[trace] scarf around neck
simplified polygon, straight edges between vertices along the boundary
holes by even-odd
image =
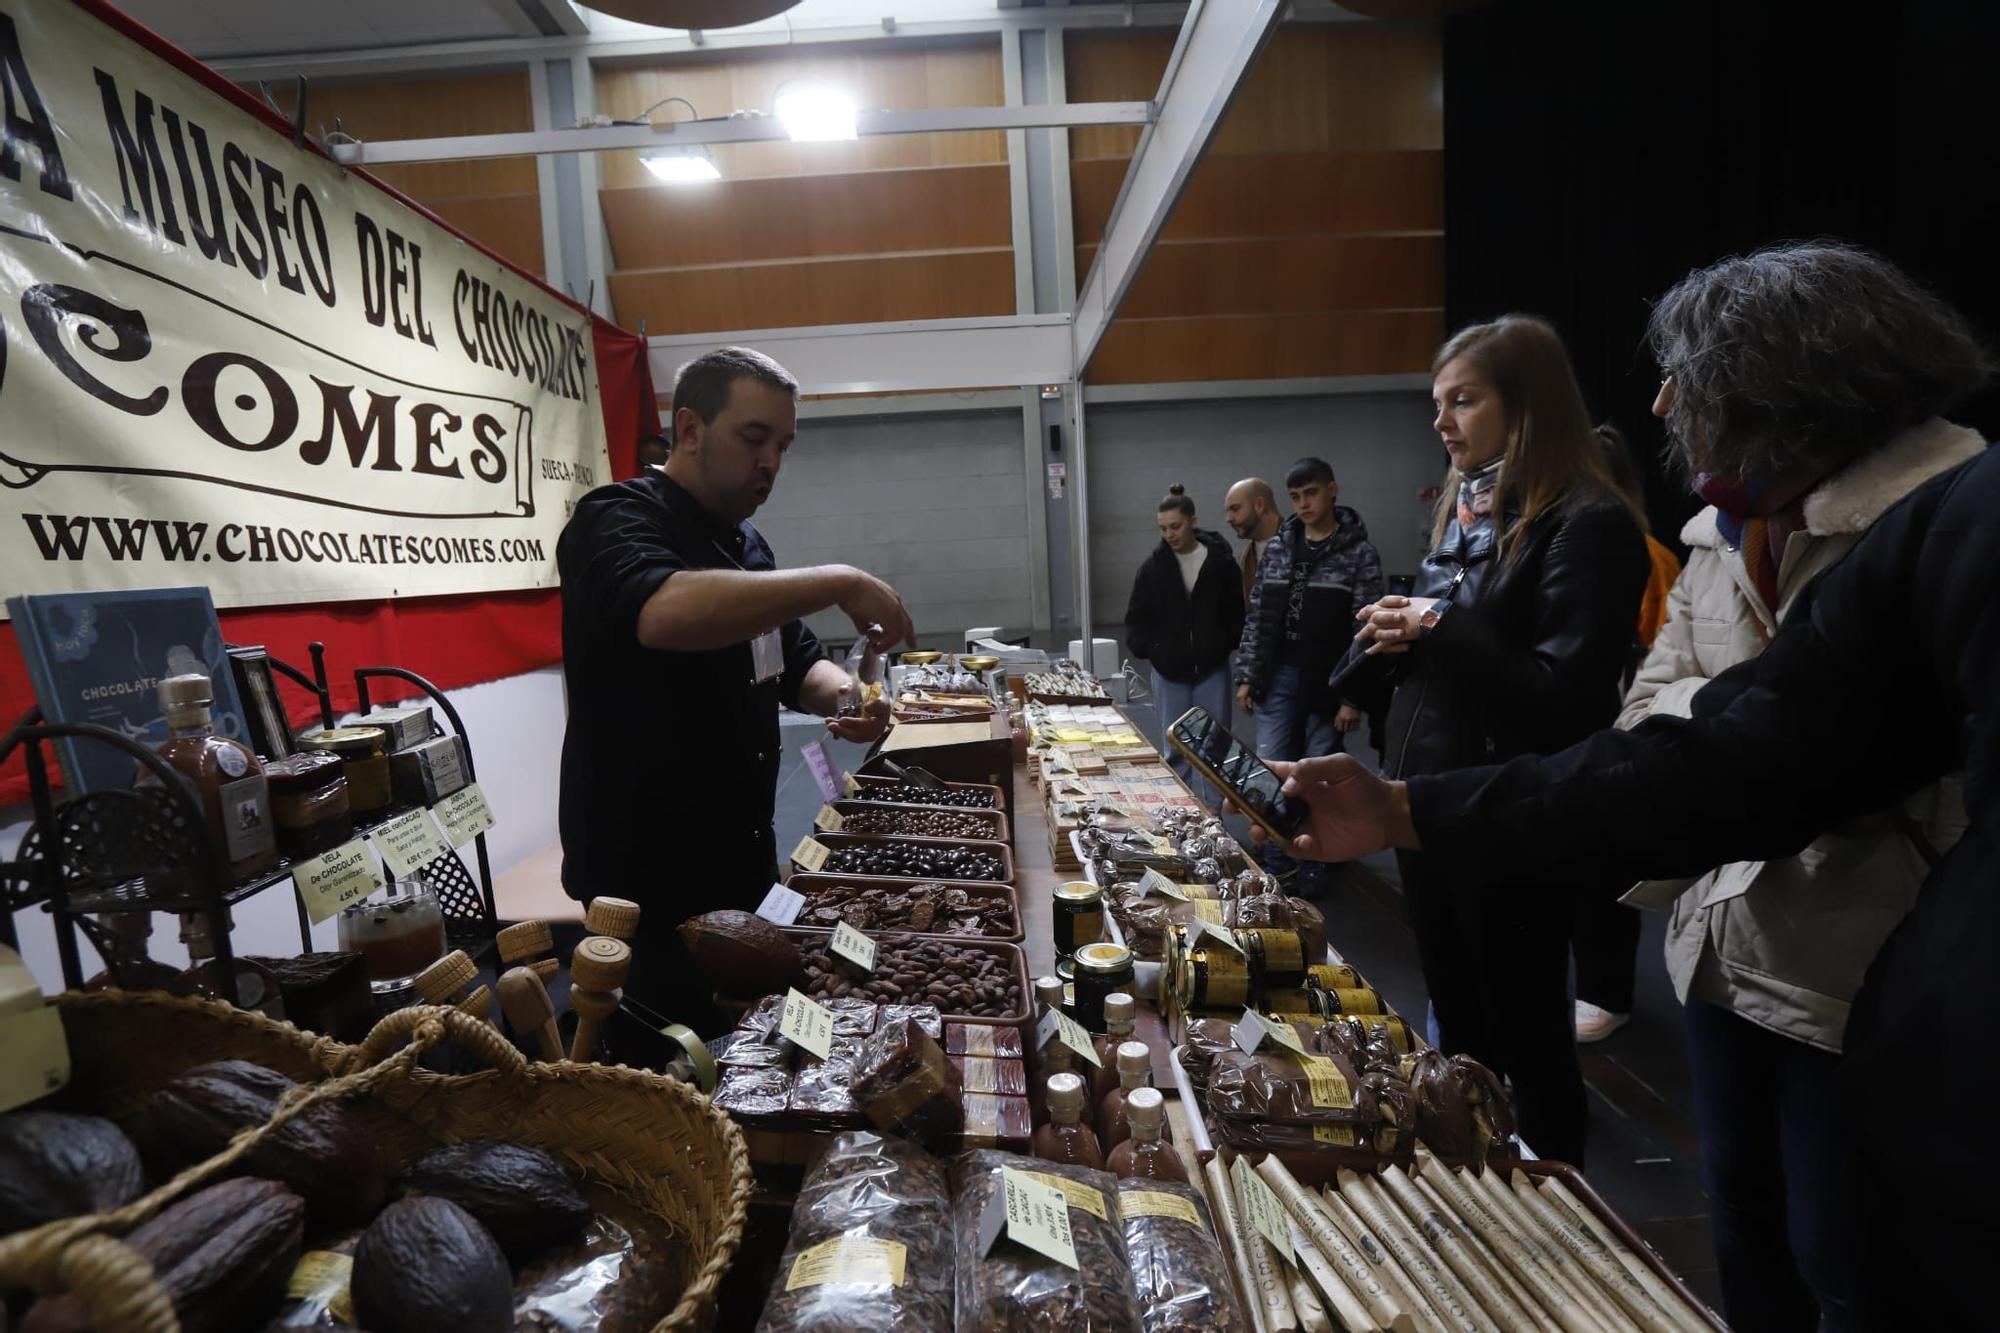
[[[1457,499],[1457,517],[1462,530],[1470,531],[1482,521],[1491,519],[1504,455],[1474,468],[1461,471]]]
[[[1804,528],[1804,501],[1830,469],[1820,464],[1781,475],[1724,476],[1706,473],[1696,476],[1695,493],[1717,508],[1717,528],[1724,540],[1741,551],[1757,592],[1774,619],[1780,608],[1779,576],[1784,552],[1791,536]]]

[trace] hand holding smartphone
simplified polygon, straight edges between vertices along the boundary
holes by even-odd
[[[1200,707],[1190,709],[1168,727],[1168,742],[1226,795],[1227,799],[1282,846],[1289,846],[1305,819],[1306,811],[1286,800],[1282,791],[1282,780],[1230,731],[1226,723]]]

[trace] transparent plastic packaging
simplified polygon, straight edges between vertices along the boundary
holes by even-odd
[[[1044,1161],[1027,1161],[1011,1153],[985,1150],[965,1153],[952,1164],[954,1234],[958,1251],[956,1322],[955,1333],[1142,1333],[1137,1297],[1126,1252],[1114,1178],[1105,1172]],[[984,1257],[978,1253],[981,1220],[992,1199],[1003,1190],[1002,1169],[1010,1167],[1058,1179],[1068,1185],[1070,1229],[1080,1267],[1073,1269],[1002,1237]]]
[[[866,1130],[837,1135],[823,1158],[807,1174],[792,1215],[789,1241],[757,1329],[764,1333],[927,1333],[952,1326],[955,1266],[947,1172],[941,1163],[914,1145]]]
[[[1207,1333],[1241,1333],[1252,1326],[1236,1302],[1228,1270],[1205,1203],[1198,1191],[1185,1184],[1154,1180],[1120,1180],[1118,1190],[1125,1242],[1144,1333],[1164,1333],[1168,1330],[1203,1330]]]

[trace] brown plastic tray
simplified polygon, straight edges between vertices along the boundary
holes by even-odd
[[[981,897],[1003,898],[1007,902],[1012,918],[1012,931],[998,935],[966,936],[935,932],[892,932],[934,935],[955,941],[981,939],[1019,944],[1024,938],[1018,892],[1013,885],[992,881],[905,881],[895,878],[797,872],[787,882],[789,887],[804,894],[811,889],[847,885],[863,888],[905,889],[912,883],[938,882],[950,888],[962,889]],[[831,928],[812,927],[800,923],[793,928],[803,930],[824,930],[829,934]]]
[[[946,782],[945,787],[954,789],[980,791],[988,794],[995,803],[991,810],[1003,812],[1007,809],[1006,793],[994,784],[978,783]],[[892,787],[902,785],[901,780],[891,776],[853,774],[854,781],[861,787]],[[870,804],[881,804],[896,805],[921,803],[899,802],[870,802]],[[952,806],[946,808],[963,809],[970,807]]]
[[[988,882],[1011,884],[1015,883],[1016,871],[1011,849],[1007,843],[975,840],[922,838],[891,835],[814,832],[813,836],[831,849],[895,843],[917,844],[930,847],[959,847],[989,855],[996,855],[1001,859],[1003,874],[1001,880]],[[813,872],[838,874],[845,878],[855,878],[901,884],[926,882],[933,877],[849,876],[842,872]]]
[[[1011,968],[1020,986],[1022,1010],[998,1017],[942,1012],[942,1022],[1015,1027],[1026,1032],[1035,1021],[1032,981],[1024,951],[1018,944],[1008,942],[955,936],[947,937],[953,944],[967,949],[1000,954]],[[746,998],[728,996],[718,992],[713,1002],[735,1021],[762,997]],[[812,949],[830,936],[829,931],[789,927],[783,930],[803,949]],[[869,933],[879,942],[913,938],[929,940],[938,937],[900,932]]]
[[[844,798],[832,803],[832,808],[844,818],[850,814],[872,811],[941,811],[949,813],[970,815],[988,822],[994,836],[983,841],[994,841],[1011,844],[1010,828],[1007,816],[998,810],[910,803],[890,803]],[[876,835],[881,836],[911,836],[907,835]]]

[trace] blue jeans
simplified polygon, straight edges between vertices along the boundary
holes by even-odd
[[[1341,735],[1334,729],[1334,713],[1308,710],[1304,702],[1300,668],[1283,665],[1275,668],[1264,697],[1255,711],[1256,751],[1261,758],[1291,761],[1336,753],[1344,748]],[[1266,871],[1279,876],[1297,870],[1300,889],[1317,888],[1324,883],[1325,868],[1319,863],[1297,863],[1274,844],[1268,844],[1261,859]]]
[[[1721,1007],[1690,997],[1684,1017],[1694,1092],[1703,1185],[1709,1197],[1725,1315],[1732,1327],[1752,1333],[1822,1330],[1839,1333],[1859,1327],[1855,1308],[1862,1256],[1857,1247],[1857,1209],[1849,1194],[1848,1134],[1838,1082],[1839,1056],[1760,1027]]]
[[[1190,685],[1167,680],[1155,669],[1151,676],[1153,702],[1163,732],[1191,707],[1202,707],[1228,726],[1232,719],[1233,707],[1232,689],[1226,667],[1221,667]],[[1197,797],[1212,808],[1217,806],[1220,797],[1179,752],[1166,745],[1168,763],[1187,783]]]

